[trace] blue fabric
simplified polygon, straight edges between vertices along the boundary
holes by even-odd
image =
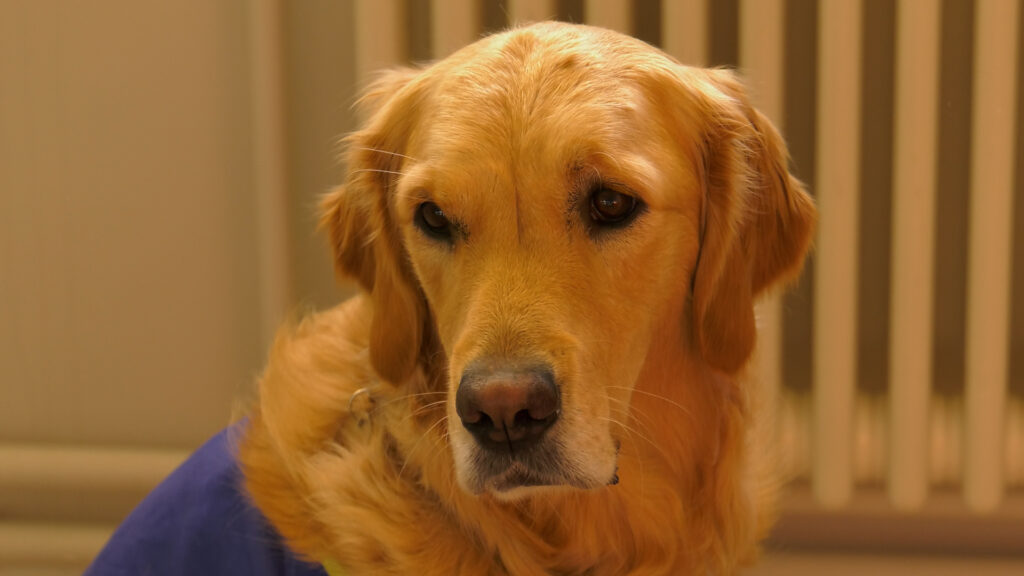
[[[322,566],[301,562],[289,550],[259,511],[251,505],[244,493],[241,474],[228,437],[238,430],[229,428],[208,441],[155,489],[123,522],[86,572],[84,576],[201,576],[206,575],[243,576],[327,576]]]

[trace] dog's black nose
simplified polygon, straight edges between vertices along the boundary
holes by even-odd
[[[470,368],[465,371],[456,394],[456,410],[465,428],[472,433],[482,447],[495,450],[523,450],[535,443],[558,418],[560,407],[560,398],[551,370],[543,366],[523,369],[517,368],[508,369]]]

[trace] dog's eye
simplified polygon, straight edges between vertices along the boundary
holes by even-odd
[[[590,201],[590,215],[593,221],[600,225],[614,225],[626,223],[635,214],[638,202],[635,197],[606,188],[600,188],[591,194]]]
[[[451,238],[450,222],[441,208],[436,204],[432,202],[424,202],[419,207],[416,214],[415,222],[420,229],[429,235],[437,238],[447,240]]]

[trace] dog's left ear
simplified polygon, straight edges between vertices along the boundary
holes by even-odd
[[[392,207],[396,177],[401,173],[405,140],[411,127],[413,113],[407,101],[412,97],[402,91],[418,73],[413,70],[402,69],[389,72],[373,83],[361,99],[361,111],[369,117],[364,128],[348,137],[347,176],[345,185],[328,194],[321,203],[321,225],[327,229],[334,253],[336,269],[340,275],[354,278],[371,297],[373,305],[373,317],[370,334],[370,357],[375,371],[387,381],[397,384],[406,380],[415,368],[423,345],[425,305],[407,258],[393,215]]]
[[[691,71],[696,81],[690,86],[702,92],[698,100],[709,113],[700,148],[703,195],[700,251],[693,281],[692,306],[693,337],[700,354],[709,365],[728,373],[735,373],[745,365],[756,343],[756,328],[753,304],[756,297],[773,284],[793,280],[800,272],[815,229],[817,209],[801,183],[789,173],[787,150],[777,130],[766,118],[751,106],[740,84],[730,72],[722,70]]]

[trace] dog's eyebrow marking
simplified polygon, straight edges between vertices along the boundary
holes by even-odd
[[[603,186],[605,180],[597,166],[578,159],[571,163],[569,168],[570,186],[570,190],[566,207],[566,219],[570,218],[578,206],[577,205],[583,195],[588,192],[595,186]],[[584,170],[588,170],[593,174],[589,175],[584,174]]]
[[[597,151],[593,154],[606,157],[613,163],[614,163],[616,168],[621,172],[622,168],[617,158],[606,152],[602,151]],[[600,180],[600,174],[596,167],[594,167],[594,171],[598,173],[598,177]]]
[[[568,171],[569,192],[566,203],[564,216],[566,224],[566,229],[567,233],[571,232],[576,220],[574,216],[581,198],[584,192],[581,173],[585,167],[581,159],[575,159],[569,164]]]

